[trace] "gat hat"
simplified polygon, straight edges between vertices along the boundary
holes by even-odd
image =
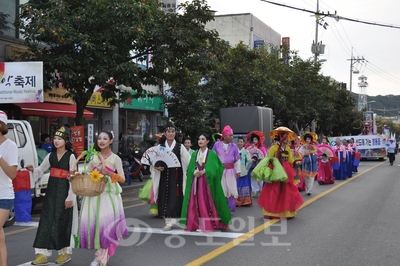
[[[0,121],[6,124],[7,125],[8,118],[7,114],[3,111],[0,110]]]
[[[168,121],[164,127],[164,132],[168,130],[172,129],[176,130],[176,126],[171,122],[173,121]]]
[[[70,137],[70,126],[67,124],[66,124],[60,128],[55,134],[55,136],[61,137],[62,138],[66,141],[68,141]]]

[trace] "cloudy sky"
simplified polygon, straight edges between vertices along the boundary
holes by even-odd
[[[337,21],[332,18],[326,17],[323,22],[329,25],[326,30],[320,26],[318,30],[318,41],[322,41],[325,46],[325,54],[320,56],[320,59],[326,59],[322,67],[322,74],[333,78],[340,82],[346,83],[349,89],[350,77],[350,60],[353,46],[353,57],[367,59],[364,63],[353,62],[353,70],[358,70],[359,74],[352,74],[352,91],[359,94],[358,77],[362,75],[366,76],[369,85],[366,90],[366,94],[371,96],[395,94],[400,96],[400,0],[319,0],[319,10],[324,13],[337,11],[338,16],[369,22],[394,26],[399,28],[393,28],[370,25],[342,20]],[[316,25],[314,16],[310,13],[272,4],[258,0],[206,0],[211,9],[217,11],[217,15],[227,14],[248,13],[253,14],[284,37],[290,37],[291,50],[298,50],[300,56],[304,59],[313,57],[310,46],[315,38],[315,31]],[[273,2],[307,10],[315,11],[317,7],[317,0],[270,0]]]

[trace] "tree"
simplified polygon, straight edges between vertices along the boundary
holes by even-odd
[[[4,31],[7,31],[11,29],[12,28],[8,26],[7,18],[11,15],[7,14],[4,14],[3,12],[0,12],[0,35],[4,34]]]
[[[31,59],[44,61],[45,89],[50,89],[56,84],[60,84],[68,90],[68,95],[75,100],[77,106],[76,125],[83,125],[83,111],[96,85],[103,85],[102,97],[113,105],[132,96],[128,91],[120,91],[118,85],[125,85],[138,93],[134,97],[140,97],[145,93],[142,88],[142,84],[160,85],[164,79],[167,83],[177,82],[181,74],[194,65],[198,71],[207,71],[209,58],[200,56],[208,53],[208,49],[212,51],[213,47],[207,43],[216,36],[216,32],[209,32],[204,29],[205,22],[212,18],[209,8],[203,1],[197,0],[179,5],[179,13],[165,13],[160,9],[160,0],[101,0],[58,0],[54,1],[32,0],[22,6],[18,24],[23,34],[30,53],[25,54],[25,60]],[[152,67],[143,67],[142,63],[147,61],[149,53],[151,56]],[[55,78],[54,71],[59,73],[59,79]]]

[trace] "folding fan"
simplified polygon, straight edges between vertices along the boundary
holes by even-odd
[[[171,151],[166,149],[165,147],[159,145],[150,148],[145,151],[141,159],[141,163],[144,164],[148,165],[152,165],[154,166],[158,161],[162,161],[166,164],[168,168],[178,167],[182,166],[181,165],[176,155]]]

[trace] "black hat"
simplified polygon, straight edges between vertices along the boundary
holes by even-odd
[[[170,121],[168,121],[164,127],[164,132],[168,130],[172,129],[176,130],[176,126]]]
[[[59,129],[57,131],[54,135],[62,138],[66,141],[68,141],[70,137],[70,128],[68,124],[67,124],[63,126]]]

